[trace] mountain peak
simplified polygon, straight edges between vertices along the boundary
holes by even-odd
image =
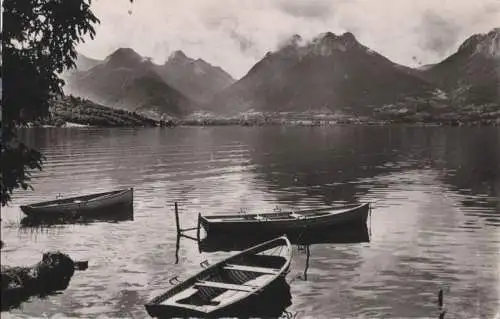
[[[177,50],[172,52],[163,65],[158,66],[157,71],[164,81],[172,86],[193,100],[204,103],[211,99],[215,93],[220,91],[233,83],[234,79],[228,74],[220,68],[215,67],[201,58],[192,58],[188,56],[181,50]]]
[[[341,35],[341,37],[339,38],[348,43],[357,43],[357,41],[353,33],[349,32],[345,32],[345,33]]]
[[[287,50],[292,49],[292,50],[300,46],[303,40],[301,36],[297,34],[293,34],[291,37],[287,38],[282,42],[278,45],[279,50],[283,50],[283,49]],[[269,51],[268,54],[270,53]]]
[[[176,50],[169,56],[168,61],[171,62],[181,62],[185,63],[188,62],[192,62],[193,60],[187,56],[186,55],[182,50]]]
[[[493,28],[490,32],[481,34],[475,34],[470,37],[464,41],[462,45],[459,47],[458,52],[467,52],[470,54],[476,54],[480,53],[488,56],[495,57],[500,57],[500,28]]]
[[[297,46],[301,43],[302,39],[302,37],[298,34],[293,34],[288,41],[288,44],[293,46]]]
[[[142,61],[143,59],[139,54],[132,49],[130,48],[119,48],[111,54],[105,59],[105,62],[108,63],[119,65],[126,65],[135,64]]]
[[[359,43],[351,32],[346,32],[339,36],[331,32],[326,32],[321,34],[312,40],[310,47],[314,52],[323,56],[328,56],[338,51],[345,52],[351,49],[361,47]]]
[[[333,33],[329,31],[321,34],[320,34],[319,38],[322,40],[336,40],[337,38],[337,36]]]
[[[326,32],[321,34],[313,40],[313,42],[333,45],[340,44],[352,46],[353,45],[358,44],[358,42],[355,37],[353,33],[349,32],[346,32],[339,36],[331,32]]]

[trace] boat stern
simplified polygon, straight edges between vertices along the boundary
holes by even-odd
[[[21,205],[20,208],[23,213],[29,216],[30,216],[33,210],[32,210],[31,206],[27,205]]]
[[[210,229],[210,222],[205,217],[200,214],[198,216],[198,227],[203,227],[206,233],[208,234]]]

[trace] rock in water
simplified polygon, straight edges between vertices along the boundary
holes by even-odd
[[[41,261],[34,265],[29,267],[14,267],[2,266],[1,271],[1,310],[4,311],[18,306],[24,301],[33,296],[44,296],[56,291],[66,289],[74,273],[74,262],[69,256],[57,251],[44,253]]]

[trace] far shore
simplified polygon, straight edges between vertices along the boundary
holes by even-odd
[[[36,124],[30,123],[19,127],[26,128],[93,128],[97,127],[101,128],[120,127],[165,127],[220,126],[241,126],[245,127],[282,126],[311,127],[329,127],[343,125],[357,125],[380,126],[402,125],[415,126],[500,126],[500,119],[462,120],[455,120],[441,121],[415,122],[404,120],[381,120],[359,119],[329,120],[302,120],[280,119],[268,119],[264,121],[229,119],[222,119],[196,119],[172,120],[171,125],[164,125],[158,120],[155,125],[102,125],[102,123],[96,125],[71,122],[59,123],[57,125],[47,124]]]
[[[53,102],[50,111],[50,115],[33,123],[28,124],[22,127],[61,127],[65,128],[98,127],[164,127],[187,126],[307,126],[368,125],[380,126],[391,125],[448,126],[500,126],[500,105],[495,104],[473,105],[467,105],[462,107],[427,105],[392,104],[366,110],[362,113],[351,110],[343,110],[334,112],[325,109],[319,110],[277,112],[265,112],[252,110],[244,112],[234,112],[230,114],[220,114],[209,111],[197,111],[193,113],[181,115],[168,114],[155,110],[130,111],[125,109],[111,108],[78,97],[68,96]]]

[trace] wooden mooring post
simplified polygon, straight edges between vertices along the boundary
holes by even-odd
[[[438,297],[439,315],[439,319],[443,319],[445,318],[446,310],[444,307],[444,294],[442,289],[440,289],[438,293]]]
[[[181,235],[182,232],[180,227],[179,218],[178,208],[178,204],[176,201],[174,204],[175,219],[176,223],[177,235]]]
[[[200,236],[200,225],[201,227],[200,223],[201,215],[199,212],[198,217],[197,232],[197,238],[199,242]]]
[[[174,209],[176,226],[177,234],[178,237],[182,236],[190,238],[194,240],[195,240],[193,237],[183,234],[185,231],[196,230],[197,230],[197,238],[196,238],[199,242],[200,228],[200,214],[198,217],[198,223],[197,227],[182,229],[180,225],[179,211],[177,202],[174,202]]]

